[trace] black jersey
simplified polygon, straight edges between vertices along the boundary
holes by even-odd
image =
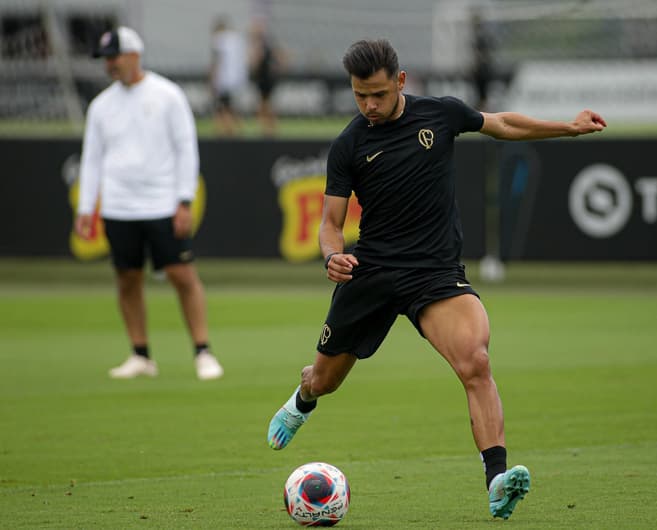
[[[373,126],[361,115],[357,116],[333,142],[328,157],[326,195],[348,197],[354,192],[362,208],[359,239],[353,252],[360,261],[383,266],[434,268],[450,267],[460,262],[462,243],[462,231],[455,196],[455,178],[453,164],[454,139],[461,133],[479,131],[483,125],[483,115],[454,97],[422,97],[407,95],[403,114],[396,120]]]

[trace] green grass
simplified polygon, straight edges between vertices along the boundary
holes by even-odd
[[[284,117],[279,120],[276,137],[283,139],[334,139],[350,121],[351,116],[327,116],[310,118],[303,117],[293,118]],[[82,137],[82,125],[60,120],[25,121],[17,120],[0,120],[0,138],[19,138],[42,137],[50,138],[65,137]],[[593,135],[587,138],[605,139],[614,138],[657,138],[657,122],[654,123],[610,123],[604,133],[599,135]],[[244,121],[241,137],[246,139],[261,138],[262,134],[261,128],[254,118],[248,117]],[[197,119],[197,129],[200,138],[210,138],[219,136],[212,120],[208,118]],[[477,135],[467,135],[463,138],[475,138]]]
[[[506,278],[503,283],[487,285],[487,289],[500,289],[507,292],[511,289],[558,290],[624,292],[628,290],[649,293],[657,292],[657,262],[601,262],[593,264],[585,262],[511,262],[505,266]],[[324,287],[328,285],[320,260],[298,264],[290,264],[278,259],[262,259],[252,260],[203,258],[196,261],[199,272],[204,282],[211,286],[265,289],[271,287]],[[61,286],[67,288],[71,285],[95,285],[106,286],[114,280],[108,259],[82,263],[69,258],[52,259],[36,258],[0,258],[0,292],[18,288],[23,289],[32,286],[54,288]],[[478,285],[482,284],[478,262],[466,260],[466,271],[469,279]]]
[[[349,116],[336,117],[300,118],[280,118],[275,137],[286,139],[332,139],[340,133],[350,120]],[[81,137],[83,128],[82,124],[76,124],[61,120],[26,121],[16,120],[0,120],[0,138],[19,138],[42,137],[50,138],[65,137]],[[252,139],[262,137],[262,131],[257,121],[253,118],[245,118],[241,134],[242,138]],[[210,138],[219,136],[212,120],[207,118],[196,120],[199,138]],[[653,130],[657,135],[657,126]]]
[[[282,486],[293,468],[311,460],[325,460],[343,469],[352,486],[352,507],[339,529],[479,529],[509,527],[528,529],[581,528],[592,529],[653,528],[657,515],[657,324],[657,284],[654,264],[557,265],[520,264],[510,267],[507,285],[478,285],[493,325],[491,351],[494,373],[504,402],[510,464],[525,463],[533,473],[532,490],[509,521],[492,520],[488,514],[481,465],[471,438],[463,390],[445,363],[401,317],[375,358],[359,363],[338,393],[323,398],[317,410],[289,447],[277,453],[266,447],[265,434],[270,417],[296,385],[300,367],[310,362],[330,296],[330,287],[322,278],[321,265],[291,267],[277,262],[257,263],[200,261],[199,268],[207,284],[212,343],[227,371],[223,380],[203,383],[194,379],[190,348],[173,294],[167,286],[149,281],[148,298],[152,350],[162,372],[156,380],[114,381],[106,378],[107,369],[123,360],[127,350],[107,263],[79,265],[64,261],[0,260],[0,528],[116,529],[295,528],[282,506]]]

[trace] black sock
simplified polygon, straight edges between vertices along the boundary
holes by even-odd
[[[147,345],[143,345],[139,346],[135,345],[133,347],[133,351],[135,355],[147,358],[151,358],[149,356],[148,346]]]
[[[481,452],[481,456],[484,466],[486,477],[486,487],[488,489],[493,478],[500,473],[504,473],[506,470],[506,458],[507,454],[505,448],[501,446],[493,446]]]
[[[308,402],[302,400],[299,390],[296,395],[296,408],[301,412],[305,414],[310,412],[315,409],[317,403],[316,399],[312,401]]]
[[[209,353],[209,347],[208,343],[199,343],[195,344],[195,356],[204,351],[208,351]]]

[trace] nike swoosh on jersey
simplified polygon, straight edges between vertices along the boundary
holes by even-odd
[[[461,288],[470,286],[470,284],[468,283],[457,282],[456,285],[456,286]]]
[[[377,157],[384,152],[382,151],[378,151],[380,152],[375,153],[372,155],[368,155],[366,156],[366,160],[368,163],[371,162]]]

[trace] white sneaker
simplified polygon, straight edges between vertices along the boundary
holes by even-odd
[[[196,370],[198,379],[203,380],[218,379],[223,375],[224,371],[215,356],[206,351],[203,351],[195,356],[195,360]]]
[[[158,371],[157,364],[153,360],[137,355],[132,354],[127,360],[117,367],[111,369],[109,372],[110,378],[121,379],[130,379],[142,375],[153,377],[158,376]]]

